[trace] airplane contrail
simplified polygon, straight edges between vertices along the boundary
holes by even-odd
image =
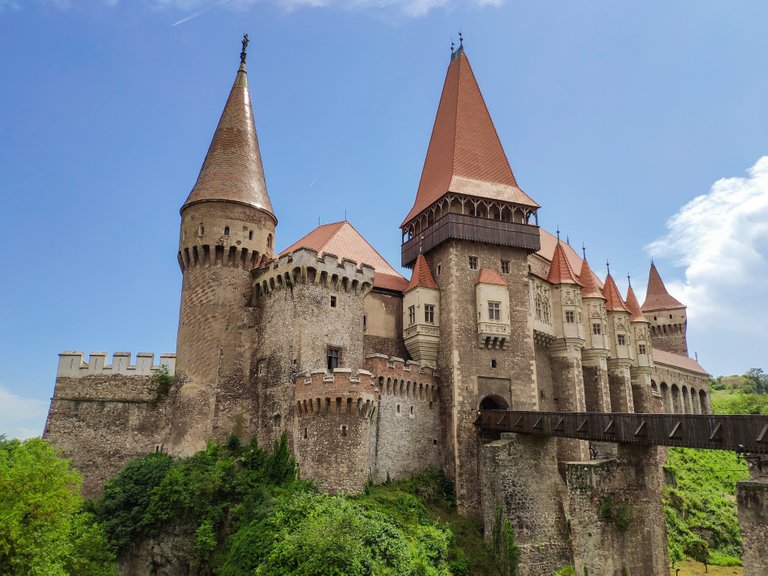
[[[172,27],[178,26],[206,13],[211,10],[217,6],[227,3],[230,0],[219,0],[183,18],[172,24]]]

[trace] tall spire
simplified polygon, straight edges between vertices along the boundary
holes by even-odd
[[[647,319],[643,315],[642,311],[630,281],[627,292],[626,305],[630,313],[630,321],[642,321],[647,322]]]
[[[256,207],[275,217],[266,186],[248,86],[245,61],[248,38],[244,34],[240,66],[197,180],[182,209],[192,204],[209,201],[227,201]]]
[[[561,243],[562,242],[558,239],[552,259],[547,279],[550,284],[581,284],[577,278],[570,264]]]
[[[630,312],[623,300],[613,278],[609,272],[605,281],[602,293],[606,300],[606,310],[613,311]]]
[[[461,41],[459,49],[452,52],[415,202],[403,223],[405,224],[449,191],[473,196],[510,202],[537,209],[537,204],[520,189],[508,161],[477,83]]]
[[[578,278],[582,286],[581,293],[583,298],[605,298],[602,293],[599,286],[598,279],[591,269],[586,258],[585,251],[583,251],[584,255],[581,269]]]
[[[685,308],[685,306],[669,294],[662,280],[654,263],[651,262],[649,277],[645,301],[642,306],[642,311],[646,312],[648,311],[674,309]]]
[[[418,257],[414,266],[412,275],[405,292],[408,292],[414,288],[421,287],[433,289],[437,289],[438,287],[432,275],[425,257],[421,253]]]

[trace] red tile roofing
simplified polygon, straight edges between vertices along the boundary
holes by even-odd
[[[192,204],[208,201],[228,201],[249,205],[260,209],[275,217],[266,186],[248,86],[245,65],[241,64],[196,182],[182,209]]]
[[[375,268],[374,281],[374,286],[391,290],[404,291],[408,285],[408,281],[387,262],[347,220],[335,223],[321,225],[281,252],[280,255],[290,253],[301,248],[309,248],[317,251],[319,255],[326,253],[333,254],[340,259],[345,258],[355,261],[358,265],[366,264]]]
[[[460,50],[453,58],[448,68],[416,198],[413,206],[403,222],[402,227],[449,191],[479,197],[504,201],[535,208],[540,207],[520,189],[510,166],[464,50]]]
[[[438,287],[432,275],[425,257],[420,253],[416,260],[410,282],[409,281],[406,292],[418,287],[437,289]]]
[[[541,247],[537,254],[550,262],[553,260],[555,249],[558,242],[558,238],[543,228],[539,229]],[[582,260],[571,246],[566,243],[562,243],[562,247],[570,265],[573,270],[580,270],[582,265]]]
[[[647,321],[643,314],[631,284],[630,284],[628,288],[627,296],[626,301],[626,305],[629,310],[630,314],[630,321]]]
[[[506,286],[508,283],[501,275],[496,269],[488,268],[484,268],[480,270],[476,284],[480,284],[481,283],[485,284],[502,285]]]
[[[610,273],[606,277],[602,293],[606,299],[606,310],[613,311],[629,312]]]
[[[591,269],[586,258],[582,262],[581,269],[579,275],[579,279],[582,285],[582,298],[601,298],[605,299],[600,285],[600,281]]]
[[[653,261],[651,264],[645,301],[642,306],[642,310],[647,312],[657,310],[674,309],[685,308],[685,306],[669,294],[658,272]]]
[[[562,284],[566,283],[575,284],[580,284],[567,257],[562,243],[558,239],[552,259],[547,279],[550,284]]]
[[[666,365],[699,373],[706,375],[707,371],[695,360],[688,357],[654,348],[652,352],[654,363],[659,364]]]

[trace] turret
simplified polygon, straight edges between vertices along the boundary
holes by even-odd
[[[582,363],[586,410],[594,412],[609,412],[611,408],[607,361],[609,354],[607,334],[607,317],[605,304],[606,300],[601,290],[599,280],[590,267],[585,254],[578,278],[581,285],[582,314],[584,319],[585,333],[585,345],[582,351]]]
[[[609,379],[612,412],[634,412],[631,384],[630,367],[633,361],[632,338],[629,317],[629,311],[621,296],[613,278],[609,270],[602,292],[606,301],[605,305],[608,318],[608,339],[610,354],[608,361]]]
[[[403,297],[403,335],[406,347],[412,358],[423,365],[436,366],[438,348],[440,340],[440,294],[427,262],[423,255],[419,255],[415,263],[412,276]]]
[[[686,341],[687,321],[686,307],[669,294],[653,261],[650,268],[648,284],[645,301],[642,306],[642,311],[650,323],[651,335],[654,347],[666,351],[688,357],[687,339]]]
[[[247,377],[251,348],[247,327],[252,326],[251,314],[246,306],[250,290],[250,270],[256,267],[262,257],[272,257],[276,222],[266,185],[249,93],[245,60],[248,35],[244,37],[239,69],[196,182],[182,207],[178,257],[183,277],[177,347],[177,372],[184,383],[179,396],[178,417],[175,422],[171,440],[172,450],[178,453],[187,453],[204,446],[209,437],[243,431],[248,422],[250,406],[219,401],[231,392],[246,402],[237,392]]]
[[[631,284],[631,280],[628,276],[628,288],[626,300],[626,306],[629,311],[629,317],[633,339],[634,362],[630,370],[632,383],[633,401],[635,412],[642,413],[651,413],[656,411],[651,389],[651,374],[653,366],[653,361],[649,327],[649,323],[643,314]]]

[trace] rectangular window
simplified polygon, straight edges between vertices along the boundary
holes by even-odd
[[[626,341],[625,336],[626,335],[620,334],[617,335],[618,345],[622,346],[626,345]]]
[[[493,320],[498,321],[500,320],[500,302],[488,301],[488,312],[489,320]]]
[[[601,325],[598,323],[593,323],[592,326],[592,333],[595,335],[600,335],[601,333]]]
[[[416,321],[416,317],[415,306],[409,306],[408,310],[409,320],[409,325],[413,325]]]
[[[640,344],[639,347],[639,352],[641,355],[645,355],[646,353],[646,347],[644,344]]]
[[[339,367],[341,355],[341,349],[336,347],[327,347],[327,366],[328,370],[332,370]]]
[[[469,256],[469,268],[475,271],[478,267],[478,260],[476,256]]]
[[[504,274],[509,274],[510,270],[510,262],[507,260],[501,260],[501,272]]]
[[[336,296],[331,296],[330,299],[330,305],[335,308],[337,303],[337,299]]]
[[[566,323],[574,323],[575,321],[575,315],[574,311],[566,311],[565,314]]]
[[[430,305],[428,304],[424,306],[425,318],[425,322],[431,324],[435,323],[434,322],[434,305]]]

